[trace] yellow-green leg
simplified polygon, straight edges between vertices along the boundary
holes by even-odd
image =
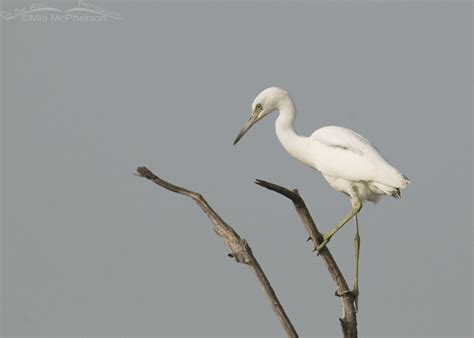
[[[354,301],[356,310],[358,309],[358,305],[359,289],[358,285],[359,265],[359,261],[360,243],[360,239],[358,221],[358,216],[356,213],[355,217],[356,227],[356,234],[354,239],[355,255],[355,277],[354,286],[352,292],[352,293],[354,297]]]
[[[352,200],[353,207],[350,213],[337,225],[329,232],[325,234],[322,235],[324,239],[322,243],[315,249],[318,251],[325,247],[327,243],[331,240],[332,236],[339,230],[355,215],[359,212],[362,207],[362,205],[360,201],[357,197],[353,197]]]

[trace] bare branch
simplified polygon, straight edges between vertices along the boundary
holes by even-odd
[[[344,338],[357,338],[357,320],[356,309],[354,303],[354,297],[350,291],[343,275],[326,245],[320,252],[323,261],[337,287],[336,295],[340,297],[343,308],[343,313],[340,319]],[[256,180],[256,184],[278,193],[290,199],[293,203],[295,208],[307,231],[309,236],[313,242],[315,248],[322,244],[323,238],[316,226],[303,200],[297,190],[291,190],[272,183],[261,180]]]
[[[248,265],[255,273],[265,293],[266,297],[270,302],[274,312],[289,337],[297,338],[298,334],[290,321],[278,299],[269,281],[257,260],[254,256],[251,249],[246,240],[241,238],[232,227],[225,222],[211,207],[203,197],[198,193],[172,184],[160,178],[145,167],[137,167],[137,175],[148,179],[166,189],[192,198],[208,216],[214,225],[214,230],[224,241],[229,248],[231,252],[229,256],[234,258],[237,262]]]

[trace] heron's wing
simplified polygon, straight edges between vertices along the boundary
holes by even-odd
[[[367,139],[355,132],[349,129],[335,126],[330,126],[316,130],[309,138],[310,145],[314,160],[314,165],[318,170],[327,175],[337,178],[341,178],[353,181],[373,181],[396,187],[405,182],[399,171],[391,166],[382,156],[379,152]]]

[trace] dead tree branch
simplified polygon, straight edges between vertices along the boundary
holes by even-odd
[[[340,320],[344,338],[357,338],[357,320],[356,309],[354,303],[354,298],[348,287],[347,283],[343,275],[326,245],[320,252],[320,255],[333,280],[336,285],[336,296],[340,297],[343,308],[342,316]],[[256,180],[256,184],[278,193],[288,198],[292,201],[297,212],[307,231],[309,236],[316,248],[322,243],[323,239],[321,234],[317,228],[303,200],[296,189],[292,190],[282,187],[278,185],[261,180]]]
[[[214,230],[224,241],[229,248],[231,252],[229,256],[234,258],[238,262],[249,266],[255,273],[272,307],[275,314],[289,337],[298,337],[298,334],[290,321],[278,299],[269,281],[257,260],[254,256],[251,249],[246,240],[241,238],[232,227],[225,222],[211,207],[203,197],[198,193],[172,184],[160,178],[145,167],[137,167],[137,175],[148,179],[162,187],[173,192],[187,196],[193,199],[209,217],[214,226]]]

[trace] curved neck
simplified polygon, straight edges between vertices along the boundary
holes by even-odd
[[[296,116],[296,109],[292,100],[289,98],[279,104],[279,115],[275,123],[276,133],[280,142],[288,153],[298,160],[306,164],[311,166],[311,164],[307,162],[307,156],[305,156],[307,137],[299,136],[294,129],[294,123]]]

